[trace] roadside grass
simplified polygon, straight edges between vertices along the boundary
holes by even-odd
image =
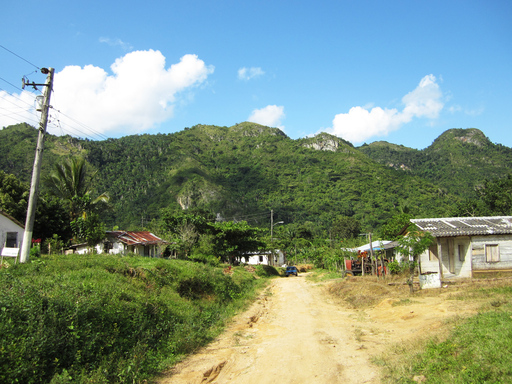
[[[338,298],[341,304],[354,309],[364,309],[374,307],[386,299],[393,299],[392,306],[406,306],[417,302],[418,298],[444,295],[446,299],[456,301],[467,301],[477,306],[479,310],[477,315],[469,317],[456,316],[444,322],[445,326],[440,328],[434,336],[393,345],[381,356],[374,357],[372,361],[383,368],[382,383],[389,383],[512,383],[512,279],[508,278],[474,279],[460,280],[444,283],[445,289],[416,290],[412,296],[402,277],[391,277],[384,280],[371,276],[364,277],[352,277],[328,283],[327,288],[334,297]],[[365,332],[359,328],[355,328],[355,340],[362,340]]]
[[[220,333],[226,321],[246,305],[266,283],[266,279],[255,279],[254,275],[241,268],[233,268],[232,274],[224,274],[223,269],[186,261],[103,255],[72,255],[68,256],[44,256],[25,264],[12,265],[0,270],[0,383],[136,383],[143,382],[210,341]]]
[[[330,271],[326,269],[319,268],[315,268],[313,269],[309,269],[306,271],[311,272],[305,277],[309,280],[313,282],[322,282],[330,280],[341,279],[342,277],[341,273],[340,272]]]
[[[414,383],[418,382],[433,383],[512,383],[512,312],[512,284],[510,279],[500,281],[484,280],[462,282],[460,289],[448,298],[455,300],[477,300],[480,305],[480,309],[477,315],[467,318],[457,317],[448,321],[445,331],[429,338],[391,347],[387,353],[374,359],[375,363],[383,367],[383,383]]]
[[[512,367],[511,363],[512,351],[512,306],[502,310],[484,312],[467,319],[456,321],[454,329],[447,335],[446,339],[432,338],[412,345],[407,349],[393,351],[398,355],[391,359],[387,357],[382,357],[376,362],[385,368],[383,382],[388,383],[413,383],[422,380],[427,383],[512,383]]]

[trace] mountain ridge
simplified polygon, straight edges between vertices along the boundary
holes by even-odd
[[[312,222],[325,229],[339,215],[356,217],[367,231],[377,228],[398,212],[399,207],[410,206],[414,215],[427,216],[445,215],[466,189],[474,188],[478,183],[468,183],[468,178],[481,179],[485,176],[501,175],[512,159],[512,149],[485,141],[485,135],[479,130],[448,130],[423,151],[385,142],[377,142],[359,147],[328,133],[322,133],[310,138],[292,139],[279,129],[248,122],[243,122],[230,127],[199,125],[171,134],[135,135],[101,141],[93,141],[64,136],[47,135],[43,165],[43,179],[54,163],[69,156],[83,156],[97,172],[97,191],[109,191],[113,201],[113,210],[102,214],[108,226],[118,225],[124,229],[136,228],[142,222],[158,217],[162,208],[176,210],[205,209],[228,219],[248,220],[255,225],[266,225],[270,210],[274,210],[275,220],[299,223]],[[37,130],[25,123],[0,130],[0,169],[28,183],[31,174]],[[468,153],[480,154],[473,164]],[[454,173],[460,179],[460,183],[453,183]]]

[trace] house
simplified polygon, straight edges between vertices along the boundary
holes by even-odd
[[[6,253],[13,253],[8,250],[4,250],[4,248],[20,249],[22,243],[24,231],[24,226],[10,215],[0,210],[0,254],[7,256],[13,256]],[[16,251],[16,256],[18,253]]]
[[[415,219],[411,220],[421,231],[429,232],[435,238],[435,242],[419,257],[421,273],[438,273],[440,278],[467,278],[472,277],[479,273],[498,272],[512,272],[512,216],[501,216],[499,217],[475,217],[453,218]]]
[[[394,248],[399,244],[395,241],[385,240],[378,240],[371,243],[372,244],[368,243],[356,248],[342,248],[342,250],[348,251],[356,253],[365,252],[370,253],[371,249],[375,252],[379,251],[383,253],[383,257],[388,260],[394,259]]]
[[[159,257],[162,252],[161,248],[166,242],[148,231],[107,231],[105,239],[101,243],[97,244],[94,248],[97,253],[120,254],[132,253],[143,256],[154,257]],[[72,247],[75,253],[82,254],[88,253],[90,248],[85,244],[77,244]]]
[[[249,252],[242,256],[242,261],[250,265],[258,265],[262,264],[266,265],[270,265],[269,260],[272,261],[271,256],[272,255],[271,251],[260,251],[256,252]],[[273,265],[280,266],[285,264],[285,258],[283,252],[279,250],[274,250],[274,261]]]

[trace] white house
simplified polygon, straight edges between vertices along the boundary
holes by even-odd
[[[438,273],[441,278],[464,277],[472,277],[476,274],[487,272],[512,272],[512,216],[501,216],[499,217],[476,217],[417,219],[410,220],[421,230],[430,233],[435,239],[435,243],[425,252],[420,257],[421,273],[427,273],[431,272]]]
[[[4,248],[21,248],[23,238],[24,230],[24,226],[10,215],[0,210],[0,254],[7,254],[7,249],[4,253]]]
[[[242,257],[242,261],[250,265],[261,265],[259,264],[269,265],[269,258],[271,262],[272,255],[271,251],[261,251],[259,252],[251,252],[246,254]],[[274,261],[273,265],[280,266],[285,264],[285,258],[283,252],[279,250],[274,250]]]
[[[160,246],[166,243],[165,241],[148,231],[106,231],[106,237],[101,243],[97,244],[94,248],[97,253],[121,254],[132,253],[143,256],[156,257],[160,256]],[[71,247],[73,248],[75,253],[81,254],[85,254],[89,252],[89,247],[85,244],[77,244]]]

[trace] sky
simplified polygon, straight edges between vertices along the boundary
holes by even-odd
[[[512,4],[509,0],[354,1],[237,1],[233,0],[117,1],[41,1],[25,0],[4,2],[0,16],[0,128],[22,122],[37,126],[40,119],[35,99],[44,87],[21,89],[22,77],[29,83],[44,83],[46,78],[39,69],[53,67],[55,71],[48,131],[56,135],[69,135],[96,140],[139,134],[173,133],[198,124],[229,126],[248,121],[279,128],[293,140],[327,132],[349,141],[356,146],[382,140],[419,149],[427,148],[442,132],[452,128],[479,128],[493,142],[512,147]]]

